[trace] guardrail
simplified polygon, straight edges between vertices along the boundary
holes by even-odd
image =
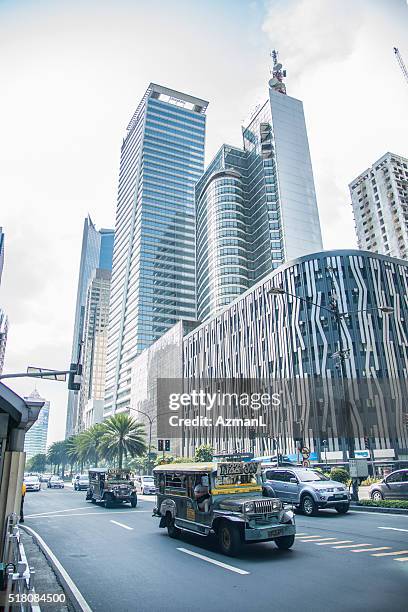
[[[2,561],[5,573],[3,587],[1,593],[4,612],[9,612],[17,610],[23,612],[40,612],[40,607],[34,603],[35,599],[34,579],[35,575],[35,569],[29,566],[21,539],[18,523],[18,517],[14,512],[7,517],[3,542]]]

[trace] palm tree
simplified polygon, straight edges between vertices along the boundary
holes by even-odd
[[[73,467],[75,464],[80,466],[82,472],[82,461],[83,459],[81,455],[80,444],[80,435],[74,435],[69,437],[66,441],[67,450],[67,454],[69,461],[71,469],[71,476],[73,471]]]
[[[100,450],[101,440],[105,432],[104,424],[97,423],[78,435],[78,450],[82,459],[91,463],[96,467],[98,467],[98,462],[100,455]]]
[[[27,462],[27,467],[30,471],[43,473],[46,469],[47,457],[45,453],[39,453],[35,455]]]
[[[59,473],[60,466],[62,466],[62,472],[61,474],[64,478],[64,471],[65,467],[69,460],[68,453],[68,445],[67,440],[55,441],[49,448],[47,455],[47,460],[52,466],[57,467],[57,472]]]
[[[101,454],[108,460],[113,460],[118,459],[118,467],[122,470],[123,464],[123,458],[139,456],[146,452],[145,433],[143,425],[136,422],[133,418],[126,414],[121,413],[114,415],[108,419],[102,424],[103,430],[103,434],[100,443]]]

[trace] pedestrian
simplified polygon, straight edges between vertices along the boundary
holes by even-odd
[[[20,523],[24,523],[24,518],[23,509],[26,491],[26,486],[24,482],[23,481],[22,486],[21,502],[20,507]]]

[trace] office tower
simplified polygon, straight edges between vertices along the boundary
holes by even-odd
[[[269,83],[268,101],[258,107],[243,128],[243,149],[223,145],[196,186],[197,244],[197,285],[198,319],[203,320],[217,313],[234,298],[284,262],[323,249],[310,154],[302,102],[287,95],[283,79],[286,74],[274,53],[273,75]]]
[[[395,257],[407,259],[408,255],[408,159],[388,152],[349,184],[359,248],[370,251]]]
[[[46,453],[48,428],[49,416],[50,402],[45,400],[40,395],[35,388],[32,393],[27,397],[24,398],[25,401],[45,401],[44,405],[41,409],[38,418],[25,435],[24,450],[26,453],[26,458],[27,460],[39,453]]]
[[[83,369],[82,374],[83,378],[80,392],[79,403],[78,423],[77,430],[87,429],[94,424],[103,420],[103,412],[105,385],[108,323],[109,319],[109,303],[111,274],[110,270],[97,268],[94,272],[88,286],[85,310],[82,359]]]
[[[8,332],[8,319],[6,314],[0,307],[0,375],[3,371],[4,363]]]
[[[2,227],[0,227],[0,284],[1,286],[1,281],[3,268],[4,262],[4,234],[2,230]]]
[[[120,166],[111,290],[107,369],[105,400],[105,415],[130,408],[131,364],[135,357],[162,335],[180,319],[194,320],[196,312],[195,301],[195,230],[194,185],[203,172],[206,111],[207,101],[151,83],[131,119],[122,145]]]
[[[79,351],[83,341],[83,336],[85,313],[88,285],[96,269],[101,268],[111,269],[112,261],[112,254],[114,235],[114,230],[110,229],[105,229],[97,230],[89,215],[84,221],[80,265],[79,273],[73,338],[71,358],[71,363],[77,363],[79,359]],[[68,391],[68,398],[66,428],[66,438],[76,433],[78,425],[78,409],[79,393],[74,391]]]

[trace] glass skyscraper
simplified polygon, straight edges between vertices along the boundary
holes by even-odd
[[[105,415],[130,408],[131,364],[136,356],[160,337],[180,319],[194,320],[196,312],[195,293],[195,224],[194,185],[204,170],[205,114],[208,103],[204,100],[151,83],[131,119],[122,145],[116,219],[111,291],[105,405]]]
[[[111,269],[112,261],[112,254],[114,235],[114,230],[110,229],[105,229],[97,230],[89,215],[84,221],[80,266],[79,273],[73,338],[71,358],[71,363],[77,363],[79,356],[79,348],[83,341],[84,323],[88,286],[97,268]],[[78,411],[79,393],[74,391],[68,391],[67,419],[66,420],[66,438],[77,432],[78,422]]]
[[[48,429],[49,418],[50,402],[45,400],[40,395],[36,389],[34,389],[30,396],[24,398],[25,400],[36,401],[43,401],[45,402],[39,414],[38,418],[27,432],[25,436],[24,446],[24,450],[26,453],[26,458],[27,460],[38,454],[42,454],[46,453]]]
[[[256,110],[243,129],[243,149],[223,145],[196,186],[197,236],[197,285],[198,319],[204,320],[216,314],[241,293],[284,262],[322,249],[322,241],[307,134],[302,102],[287,95],[282,79],[284,74],[281,65],[275,62],[267,101]]]

